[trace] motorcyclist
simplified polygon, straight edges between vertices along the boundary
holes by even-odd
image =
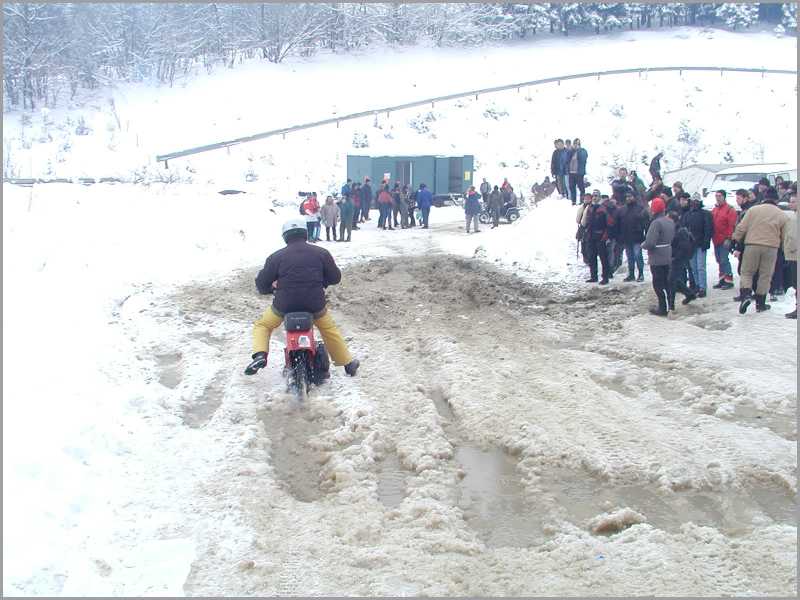
[[[245,374],[253,375],[266,366],[271,333],[282,324],[285,313],[293,312],[307,312],[313,315],[314,323],[319,331],[334,364],[343,367],[347,375],[354,376],[359,368],[360,362],[352,357],[341,333],[327,309],[324,289],[329,285],[337,285],[341,280],[341,273],[330,253],[323,248],[307,243],[308,231],[305,220],[301,217],[291,219],[282,226],[282,236],[287,246],[270,255],[255,279],[256,286],[260,294],[274,294],[273,303],[254,324],[252,342],[252,362],[245,368]]]

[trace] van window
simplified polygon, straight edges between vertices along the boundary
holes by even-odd
[[[738,182],[757,183],[762,178],[767,176],[766,173],[737,173],[735,174],[717,174],[715,178],[716,181]]]

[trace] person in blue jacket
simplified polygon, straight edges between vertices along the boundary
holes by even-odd
[[[350,197],[351,193],[352,179],[348,178],[346,184],[342,186],[341,190],[341,194],[342,198],[346,199]]]
[[[481,201],[481,195],[476,191],[474,186],[470,186],[467,195],[464,206],[466,221],[466,233],[470,233],[470,227],[474,222],[474,231],[479,233],[479,216],[482,210]]]
[[[417,195],[417,205],[421,212],[422,218],[422,228],[429,228],[429,216],[432,204],[432,195],[425,183],[421,183]]]

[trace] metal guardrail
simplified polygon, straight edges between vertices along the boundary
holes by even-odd
[[[684,71],[706,71],[719,72],[721,76],[726,72],[760,73],[762,77],[766,74],[797,75],[797,71],[774,69],[723,67],[682,66],[684,67],[662,67],[621,69],[584,73],[553,77],[468,91],[411,102],[398,105],[364,111],[341,116],[273,130],[247,136],[155,156],[156,160],[168,166],[168,160],[209,151],[226,148],[236,145],[279,135],[284,136],[289,133],[321,126],[335,124],[338,128],[339,122],[387,113],[422,106],[430,104],[433,108],[435,103],[473,96],[478,97],[483,94],[498,92],[545,84],[584,78],[636,73],[640,76],[655,72]]]

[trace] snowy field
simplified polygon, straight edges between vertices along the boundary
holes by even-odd
[[[351,123],[172,162],[170,170],[181,184],[3,187],[4,374],[4,477],[3,593],[17,595],[645,595],[796,595],[796,447],[797,329],[782,316],[795,305],[792,292],[765,314],[739,316],[728,292],[715,291],[666,319],[650,317],[650,283],[589,287],[574,247],[574,208],[554,196],[527,211],[519,223],[465,236],[460,208],[433,209],[431,230],[378,232],[370,222],[347,244],[326,244],[344,270],[344,282],[329,293],[334,314],[364,366],[355,380],[339,372],[301,408],[285,395],[279,376],[280,334],[273,338],[270,366],[254,378],[241,374],[249,356],[250,324],[269,303],[254,290],[253,279],[267,254],[280,247],[279,224],[293,215],[297,189],[339,189],[348,153],[475,153],[477,177],[508,178],[524,190],[546,173],[554,137],[580,136],[589,150],[589,178],[602,183],[618,163],[641,167],[641,156],[663,148],[672,168],[682,151],[716,163],[729,151],[735,160],[796,161],[796,91],[793,77],[671,75],[580,82],[471,100]],[[796,69],[796,39],[682,30],[539,42],[534,46],[438,52],[436,59],[460,75],[444,81],[427,68],[432,49],[344,59],[354,80],[401,79],[403,87],[368,85],[359,99],[337,90],[342,76],[324,58],[281,65],[249,65],[200,77],[172,90],[129,86],[114,91],[118,125],[104,96],[70,109],[35,114],[23,130],[20,113],[4,114],[4,157],[17,176],[121,176],[161,173],[153,154],[363,108],[522,79],[604,68],[685,63]],[[681,120],[702,136],[695,148],[677,140]],[[78,116],[84,116],[93,134],[74,136]],[[223,186],[246,190],[248,194],[220,196]],[[352,148],[366,135],[368,148]]]

